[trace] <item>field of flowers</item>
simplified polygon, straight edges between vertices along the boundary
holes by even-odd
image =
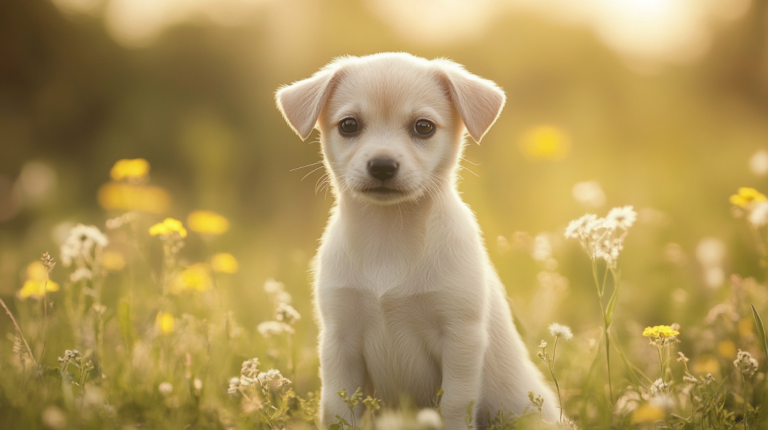
[[[76,225],[69,230],[59,250],[40,250],[41,258],[28,264],[25,281],[11,303],[0,302],[10,323],[0,355],[0,412],[3,428],[101,429],[164,428],[317,428],[318,392],[318,360],[307,333],[314,333],[311,315],[302,315],[295,309],[296,300],[278,280],[262,280],[266,310],[257,326],[244,328],[224,297],[239,269],[237,257],[219,247],[216,240],[230,229],[229,219],[210,211],[192,211],[185,220],[157,216],[169,199],[166,191],[150,184],[150,165],[145,159],[119,160],[110,171],[111,179],[98,190],[98,202],[111,214],[102,225]],[[569,281],[558,271],[557,249],[566,246],[558,238],[579,243],[584,252],[581,263],[591,271],[595,289],[589,298],[599,304],[599,313],[583,316],[591,327],[578,333],[555,321],[539,322],[548,329],[541,343],[528,345],[541,368],[550,379],[563,405],[559,423],[541,423],[537,416],[542,399],[532,392],[530,409],[522,416],[500,410],[492,428],[630,428],[731,429],[766,428],[766,337],[760,313],[766,311],[766,288],[752,279],[733,275],[725,281],[721,265],[722,243],[702,241],[697,251],[707,281],[728,286],[706,300],[707,316],[700,321],[657,321],[657,325],[643,328],[617,311],[622,295],[622,252],[639,214],[630,205],[611,209],[604,218],[590,213],[570,223],[563,231],[532,236],[522,233],[496,239],[499,254],[522,252],[539,265],[539,295],[532,304],[546,307],[563,295]],[[338,392],[352,408],[362,403],[367,411],[361,423],[341,415],[331,428],[426,429],[441,427],[438,392],[433,410],[389,409],[373,396]],[[765,231],[768,220],[768,198],[753,188],[740,188],[730,199],[735,223],[743,223],[754,235],[755,249],[767,266]],[[602,191],[593,184],[578,192],[585,198],[599,198]],[[191,241],[199,249],[190,256],[185,245]],[[679,258],[679,250],[668,248],[668,258]],[[687,355],[678,347],[689,342]]]

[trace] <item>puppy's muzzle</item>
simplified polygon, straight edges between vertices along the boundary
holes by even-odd
[[[398,171],[399,165],[395,160],[382,158],[376,158],[369,161],[367,165],[367,168],[369,175],[378,180],[385,181],[394,177]]]

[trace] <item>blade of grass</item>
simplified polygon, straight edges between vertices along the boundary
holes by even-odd
[[[768,361],[768,341],[766,337],[765,329],[761,318],[758,312],[753,304],[751,306],[757,329],[759,337],[763,347],[766,358]]]
[[[0,303],[5,310],[7,314],[11,320],[19,336],[23,342],[37,371],[38,375],[42,381],[43,377],[40,367],[35,359],[31,349],[28,344],[26,339],[23,335],[20,328],[11,312],[5,303],[1,298]]]

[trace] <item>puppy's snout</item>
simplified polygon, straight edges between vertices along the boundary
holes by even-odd
[[[387,180],[395,176],[400,165],[395,160],[380,158],[376,158],[369,161],[367,167],[369,174],[373,177],[382,181]]]

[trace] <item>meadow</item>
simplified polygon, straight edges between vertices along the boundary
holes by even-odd
[[[481,225],[489,255],[506,288],[515,323],[533,359],[562,400],[561,429],[768,429],[764,319],[768,317],[768,145],[767,4],[764,0],[648,1],[475,0],[247,1],[24,0],[0,2],[0,336],[0,429],[315,428],[320,384],[310,266],[333,201],[314,135],[304,144],[287,128],[273,102],[276,88],[308,76],[336,56],[403,50],[425,58],[448,57],[504,88],[509,103],[481,145],[467,144],[457,186]],[[439,429],[439,392],[430,410],[381,404],[372,392],[338,394],[367,412],[361,423],[341,415],[333,429]],[[534,392],[526,414],[498,414],[493,429],[543,428]]]
[[[0,302],[11,324],[0,361],[4,428],[318,428],[317,352],[296,342],[311,333],[312,316],[300,314],[284,284],[271,278],[263,282],[263,297],[270,311],[258,314],[264,320],[254,327],[244,327],[223,299],[239,269],[238,259],[228,251],[215,252],[217,238],[230,230],[230,221],[218,213],[196,209],[184,221],[151,214],[167,204],[168,192],[150,183],[150,165],[145,159],[124,159],[116,162],[98,193],[99,204],[108,211],[123,212],[100,226],[77,224],[69,230],[61,246],[26,266],[25,280],[12,302],[15,314],[4,301]],[[599,311],[591,315],[594,328],[574,334],[570,327],[551,321],[539,345],[528,345],[556,389],[563,406],[558,424],[540,421],[541,398],[530,392],[531,405],[524,415],[499,410],[491,428],[593,428],[758,429],[766,426],[765,358],[768,354],[765,329],[758,310],[766,306],[765,288],[753,279],[733,275],[725,281],[720,264],[723,243],[705,241],[697,250],[710,285],[726,284],[702,321],[685,325],[665,320],[641,330],[637,323],[624,321],[623,330],[614,329],[614,321],[624,318],[617,310],[622,287],[622,252],[639,214],[630,206],[613,208],[604,218],[590,213],[570,222],[565,230],[531,236],[520,232],[511,238],[497,237],[499,252],[522,252],[539,265],[539,295],[531,304],[542,307],[562,298],[569,281],[559,273],[555,235],[578,242],[584,252],[582,264],[591,268]],[[359,390],[355,393],[339,392],[351,409],[362,403],[367,411],[361,423],[350,415],[338,416],[331,429],[441,429],[439,393],[435,393],[434,409],[414,410],[406,402],[394,409]],[[766,230],[768,223],[768,198],[756,189],[743,187],[730,197],[735,222],[743,223],[754,233],[755,249],[767,263]],[[193,261],[187,256],[184,245],[195,236],[206,253]],[[545,133],[532,143],[532,150],[547,153],[550,141]],[[694,343],[690,358],[677,347],[680,342]],[[595,198],[601,192],[594,183],[581,197]]]

